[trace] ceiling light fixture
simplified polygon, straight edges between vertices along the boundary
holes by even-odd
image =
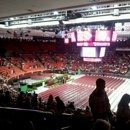
[[[58,15],[58,12],[56,11],[52,12],[55,14],[53,15]]]
[[[30,19],[28,19],[28,24],[32,24],[32,20]]]
[[[95,10],[98,8],[96,6],[92,6],[92,9]]]
[[[14,18],[10,18],[10,20],[14,20]]]

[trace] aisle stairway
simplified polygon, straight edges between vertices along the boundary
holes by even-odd
[[[20,68],[12,62],[6,59],[9,63],[13,64],[17,69],[23,72],[26,72],[24,70]]]
[[[44,68],[43,64],[37,54],[33,53],[33,54],[40,64],[43,68]]]

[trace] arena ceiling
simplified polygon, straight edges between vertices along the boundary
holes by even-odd
[[[65,27],[69,26],[69,27],[65,29],[69,30],[71,27],[71,32],[73,27],[74,30],[81,28],[81,26],[86,26],[82,24],[84,24],[99,23],[97,24],[102,26],[102,22],[107,22],[123,20],[123,19],[127,20],[129,19],[130,9],[130,1],[120,0],[67,0],[12,0],[14,1],[8,0],[0,0],[0,33],[1,35],[5,35],[9,33],[10,31],[9,35],[14,33],[12,32],[16,31],[18,33],[28,32],[29,29],[29,35],[33,36],[51,36],[55,35],[55,30],[60,27],[59,26],[59,21],[63,21]],[[47,31],[47,35],[46,34]]]
[[[112,2],[117,2],[117,0],[0,0],[0,19],[7,18],[11,17],[24,15],[31,14],[46,12],[48,12],[56,10],[62,10],[75,8],[79,7],[83,7],[89,5],[95,5],[103,3]],[[118,2],[121,1],[125,2],[122,0],[118,0]]]

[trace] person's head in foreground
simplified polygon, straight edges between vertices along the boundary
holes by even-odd
[[[111,124],[105,120],[101,119],[97,119],[95,123],[94,122],[93,130],[111,130]]]

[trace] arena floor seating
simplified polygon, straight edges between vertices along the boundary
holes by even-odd
[[[39,96],[46,101],[51,93],[54,97],[58,96],[63,100],[66,105],[68,101],[74,102],[76,107],[79,108],[85,108],[88,104],[88,100],[89,96],[94,89],[95,87],[95,82],[97,78],[101,77],[100,76],[84,76],[82,77],[72,81],[71,83],[61,85],[61,86],[48,90],[39,94]],[[108,95],[108,96],[121,85],[123,84],[125,80],[123,79],[116,78],[112,77],[102,77],[106,82],[106,91]]]

